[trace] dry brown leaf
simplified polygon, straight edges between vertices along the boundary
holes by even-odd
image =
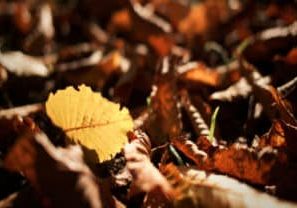
[[[253,65],[252,65],[242,58],[241,61],[243,67],[241,68],[242,72],[251,86],[256,97],[263,106],[264,110],[271,119],[281,119],[288,123],[292,125],[297,125],[297,122],[293,114],[290,110],[290,106],[288,104],[281,96],[278,92],[273,86],[262,83],[257,82],[257,80],[262,76],[257,71]]]
[[[162,70],[155,78],[155,82],[152,88],[151,97],[151,102],[150,106],[152,111],[148,120],[146,123],[146,128],[154,144],[161,144],[167,141],[166,140],[180,135],[182,129],[182,125],[180,115],[180,111],[177,105],[177,87],[176,82],[175,75],[171,66],[168,58],[164,58],[162,65]]]
[[[133,181],[132,186],[136,186],[140,191],[149,192],[158,189],[163,193],[169,197],[173,195],[172,189],[165,178],[154,165],[150,162],[150,141],[148,137],[143,133],[139,131],[134,132],[136,133],[131,133],[129,137],[134,138],[130,143],[125,146],[124,150],[124,154],[127,162],[126,164],[128,169],[133,177]]]
[[[210,168],[217,171],[240,179],[254,184],[269,185],[271,182],[271,177],[273,174],[274,168],[278,166],[281,167],[281,164],[286,164],[286,157],[283,153],[269,147],[264,148],[257,152],[252,149],[247,147],[247,145],[238,143],[234,143],[226,148],[219,148],[211,155],[206,163],[206,169]]]
[[[204,151],[200,150],[196,144],[190,140],[185,136],[180,136],[182,137],[175,138],[171,140],[172,144],[179,150],[185,154],[186,156],[194,161],[196,165],[200,166],[200,165],[204,164],[207,158],[207,154]]]
[[[236,143],[229,146],[215,146],[210,143],[203,142],[198,140],[198,145],[193,142],[186,137],[180,137],[172,140],[173,145],[196,164],[197,167],[204,170],[214,170],[220,173],[228,174],[229,175],[251,183],[263,185],[271,184],[275,178],[272,178],[276,175],[280,176],[281,174],[276,168],[285,167],[287,163],[287,158],[284,151],[274,149],[268,146],[262,149],[256,151],[255,149],[249,148],[246,144]]]
[[[79,146],[71,146],[66,149],[62,148],[55,148],[48,139],[44,133],[29,133],[24,135],[17,141],[4,160],[4,167],[12,171],[21,171],[33,186],[41,195],[45,197],[42,201],[44,206],[57,207],[87,207],[98,208],[108,204],[111,205],[114,203],[110,196],[106,198],[103,198],[108,191],[104,189],[105,195],[102,193],[94,175],[93,175],[88,167],[84,164],[82,152]]]
[[[179,194],[174,200],[174,207],[227,207],[251,208],[256,207],[275,207],[273,208],[282,207],[296,207],[296,205],[292,203],[280,200],[265,193],[262,193],[257,190],[252,188],[249,186],[227,176],[211,174],[192,168],[178,168],[172,164],[161,167],[162,173],[166,176],[172,185]]]
[[[191,62],[184,65],[178,67],[178,71],[180,75],[179,79],[183,82],[187,84],[197,85],[201,84],[214,87],[218,86],[220,83],[220,74],[216,71],[209,68],[205,65],[203,63],[195,62]]]
[[[284,130],[282,126],[282,122],[275,120],[275,122],[274,120],[270,129],[266,134],[261,137],[257,143],[256,148],[263,148],[267,146],[270,146],[274,148],[279,148],[284,147],[288,144],[286,144],[286,139],[284,134]]]

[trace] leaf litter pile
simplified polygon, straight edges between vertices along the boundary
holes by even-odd
[[[19,0],[10,1],[2,0],[0,4],[0,92],[0,208],[17,207],[91,207],[237,207],[297,207],[297,1],[261,0],[100,0]]]

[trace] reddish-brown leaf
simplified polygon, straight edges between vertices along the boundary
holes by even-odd
[[[151,108],[152,112],[146,124],[149,135],[151,137],[154,144],[163,144],[166,140],[180,135],[182,128],[179,109],[177,105],[177,89],[175,75],[173,71],[173,66],[168,65],[170,64],[168,58],[164,58],[162,66],[162,72],[156,76],[155,82],[152,88],[151,101]]]
[[[82,156],[82,151],[79,146],[71,146],[65,149],[63,148],[57,148],[52,145],[44,133],[29,133],[22,135],[5,158],[4,163],[5,168],[12,171],[18,171],[22,172],[36,190],[44,197],[42,201],[44,206],[57,207],[64,207],[68,206],[75,207],[104,207],[105,205],[114,206],[114,201],[106,188],[103,193],[98,182],[88,167],[84,164]]]

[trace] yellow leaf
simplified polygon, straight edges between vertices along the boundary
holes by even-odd
[[[133,128],[133,121],[129,113],[128,109],[124,108],[120,109],[120,105],[109,101],[101,96],[101,94],[93,92],[91,88],[81,85],[77,90],[72,87],[68,87],[64,90],[60,90],[55,93],[50,95],[46,103],[46,112],[54,124],[62,128],[69,138],[68,142],[82,145],[85,151],[86,157],[89,162],[101,162],[110,159],[118,153],[127,141],[126,133]]]

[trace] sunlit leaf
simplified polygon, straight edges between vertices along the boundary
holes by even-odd
[[[51,119],[55,125],[61,127],[69,138],[69,142],[81,144],[85,149],[87,159],[91,162],[101,162],[112,158],[115,154],[119,152],[123,146],[127,141],[126,133],[133,128],[133,122],[128,110],[125,108],[120,109],[120,105],[109,101],[101,96],[99,93],[95,93],[88,87],[81,85],[77,91],[73,87],[69,87],[64,90],[60,90],[55,94],[50,95],[46,104],[46,110],[47,114]]]

